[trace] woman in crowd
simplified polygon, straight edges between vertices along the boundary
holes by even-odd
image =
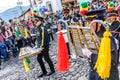
[[[8,50],[10,50],[12,42],[11,43],[12,32],[9,30],[8,25],[4,25],[6,26],[3,26],[2,30],[4,41],[5,39],[5,43],[7,46]]]
[[[1,64],[1,57],[2,55],[4,59],[6,62],[9,58],[8,59],[8,54],[6,50],[5,39],[4,41],[2,30],[0,28],[0,66]]]

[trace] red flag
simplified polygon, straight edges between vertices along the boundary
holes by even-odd
[[[63,36],[63,34],[64,33],[60,32],[58,38],[58,60],[57,67],[57,71],[60,72],[68,71],[70,67],[70,64],[68,54],[67,46]]]

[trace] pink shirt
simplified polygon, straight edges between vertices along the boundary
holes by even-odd
[[[2,33],[0,33],[0,43],[4,43],[4,39],[2,35]]]

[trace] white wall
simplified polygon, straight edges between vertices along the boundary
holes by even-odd
[[[46,6],[46,2],[50,1],[51,3],[53,12],[55,12],[62,9],[61,0],[43,0],[43,2],[40,6],[39,4],[39,8],[41,6]]]
[[[62,7],[61,0],[54,0],[52,1],[56,1],[57,9],[58,11],[62,9]]]
[[[92,2],[92,0],[77,0],[78,4],[79,3],[83,1],[87,1]]]

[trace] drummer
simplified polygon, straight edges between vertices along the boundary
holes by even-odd
[[[101,10],[96,10],[90,11],[87,13],[86,14],[85,18],[86,16],[86,22],[89,23],[85,25],[88,26],[90,26],[88,25],[92,22],[90,21],[96,20],[100,20],[104,21],[104,19],[105,9],[99,9]],[[97,22],[95,23],[94,24],[93,22],[92,27],[97,35],[98,35],[98,38],[103,36],[100,34],[102,33],[106,30],[104,28],[100,28],[104,26],[100,24],[102,23]]]
[[[118,80],[119,80],[118,67],[118,55],[117,48],[114,37],[110,37],[111,41],[111,47],[112,45],[111,49],[111,53],[112,59],[111,67],[110,76],[108,80],[115,80],[113,79]],[[97,59],[97,54],[95,54],[91,52],[90,57],[89,55],[90,61],[89,60],[90,66],[90,71],[89,80],[102,80],[98,75],[94,69],[95,64]],[[87,21],[91,22],[92,20],[96,20],[96,19],[104,21],[104,16],[100,15],[104,13],[103,12],[105,13],[105,10],[100,11],[102,10],[95,10],[93,11],[89,11],[86,15],[86,17]],[[100,41],[101,41],[102,36],[103,38],[103,33],[105,32],[105,28],[104,25],[98,22],[99,23],[93,23],[92,26],[94,30]],[[101,16],[103,17],[98,17]]]
[[[119,45],[118,53],[120,53],[120,32],[119,34],[120,30],[120,23],[117,19],[117,15],[118,15],[117,11],[113,10],[112,12],[108,12],[107,15],[108,19],[107,22],[110,27],[110,29],[112,33],[113,37],[115,37],[119,42],[118,41]],[[117,32],[119,33],[116,33]],[[119,57],[119,54],[118,55]]]
[[[80,10],[78,5],[75,5],[74,8],[75,9],[74,14],[73,21],[75,22],[79,22],[79,21],[81,17],[80,13],[79,15],[79,10]]]
[[[96,20],[100,20],[104,21],[105,20],[104,16],[106,12],[105,10],[107,9],[98,9],[100,10],[95,10],[89,11],[85,14],[86,22],[86,26],[90,26],[88,25],[92,22],[90,21]],[[93,24],[97,26],[100,24],[96,23],[97,24]]]
[[[116,30],[117,29],[117,31],[120,31],[120,28],[118,28],[120,24],[120,22],[117,19],[118,12],[116,10],[113,10],[112,12],[109,12],[107,13],[107,23],[110,26],[110,30],[114,31],[113,30]],[[118,29],[117,28],[118,28]]]
[[[69,26],[70,21],[71,23],[72,15],[71,17],[69,8],[65,8],[64,12],[63,13],[64,15],[63,20],[67,21],[67,22]]]
[[[111,65],[110,76],[108,80],[119,80],[119,76],[118,67],[118,58],[117,45],[115,42],[115,41],[114,37],[110,37],[111,41],[111,58],[112,56]],[[95,64],[97,59],[97,54],[92,53],[89,57],[90,57],[90,64],[91,70],[90,71],[89,80],[102,80],[98,75],[94,69]],[[103,34],[105,31],[104,32],[102,28],[106,29],[102,26],[101,25],[100,29],[96,30],[99,32],[101,32],[101,35],[103,35]],[[100,35],[97,33],[97,35],[101,40],[102,36],[98,36]]]

